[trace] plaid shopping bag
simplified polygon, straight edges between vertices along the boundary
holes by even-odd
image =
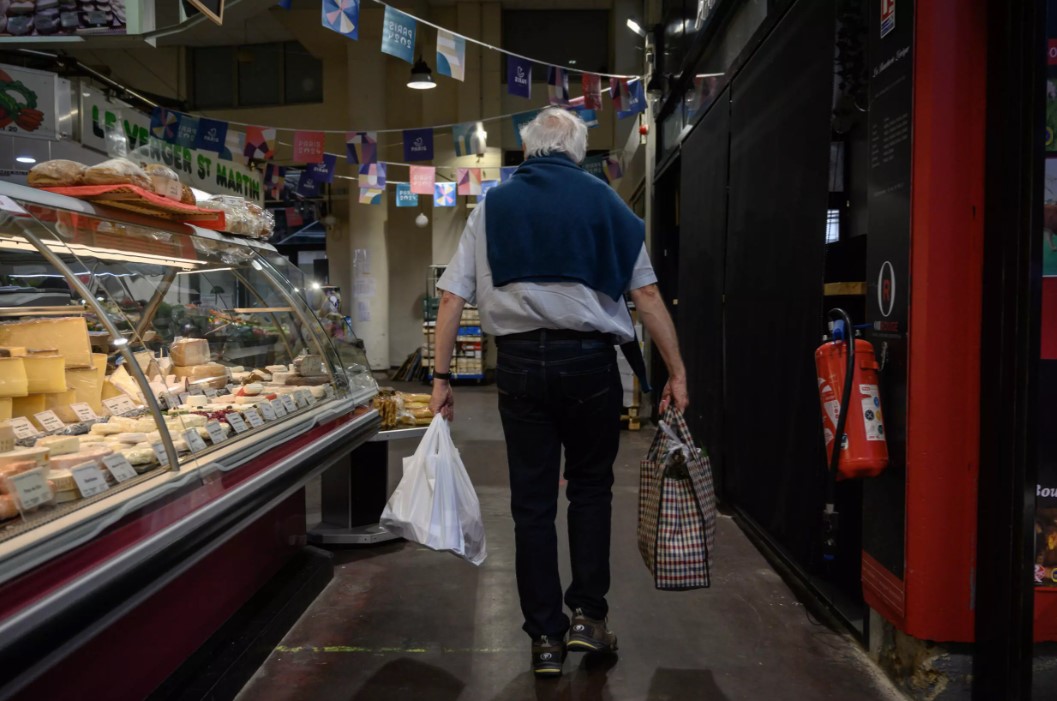
[[[654,576],[656,588],[664,590],[684,590],[709,587],[711,583],[711,569],[716,527],[716,500],[710,463],[707,455],[695,446],[681,413],[670,407],[666,412],[645,460],[640,464],[640,479],[638,533],[639,549],[646,565]]]

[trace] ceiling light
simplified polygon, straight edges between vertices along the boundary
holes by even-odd
[[[626,24],[629,29],[643,38],[646,38],[646,33],[638,23],[630,18],[626,20]]]
[[[431,70],[423,59],[419,58],[412,68],[410,78],[407,87],[414,89],[423,90],[435,88],[436,84],[432,76]]]
[[[37,162],[37,159],[31,156],[27,156],[18,156],[15,160],[20,163],[27,164],[33,164]]]
[[[425,228],[429,223],[429,218],[423,213],[421,213],[416,217],[415,222],[416,226],[420,228]]]

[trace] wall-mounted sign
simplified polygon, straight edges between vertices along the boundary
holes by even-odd
[[[51,140],[70,136],[72,132],[71,99],[70,82],[51,73],[0,64],[0,130],[10,135]]]

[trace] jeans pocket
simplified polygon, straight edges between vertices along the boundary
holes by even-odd
[[[496,384],[499,394],[514,397],[524,397],[527,393],[527,384],[528,372],[524,370],[517,370],[501,367],[497,367],[496,372]]]
[[[606,364],[606,366],[584,371],[569,371],[560,373],[560,381],[562,394],[565,400],[579,404],[586,404],[606,396],[612,390],[614,366]]]

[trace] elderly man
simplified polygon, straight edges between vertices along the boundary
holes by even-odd
[[[450,362],[464,303],[477,301],[484,331],[497,339],[496,385],[507,447],[516,548],[516,574],[525,630],[532,638],[532,668],[538,676],[560,675],[566,651],[615,652],[618,641],[607,625],[613,464],[619,448],[622,389],[613,345],[634,339],[633,324],[622,295],[629,292],[668,368],[670,378],[662,394],[662,408],[672,401],[680,411],[688,405],[685,374],[674,327],[656,285],[656,277],[644,246],[644,226],[609,186],[579,168],[586,151],[587,129],[583,121],[563,109],[548,108],[521,129],[526,159],[508,181],[492,190],[470,216],[458,249],[437,286],[444,291],[437,320],[435,369],[431,409],[453,420],[454,400],[450,384]],[[564,447],[572,580],[563,599],[573,613],[572,623],[563,611],[555,526],[561,453]]]

